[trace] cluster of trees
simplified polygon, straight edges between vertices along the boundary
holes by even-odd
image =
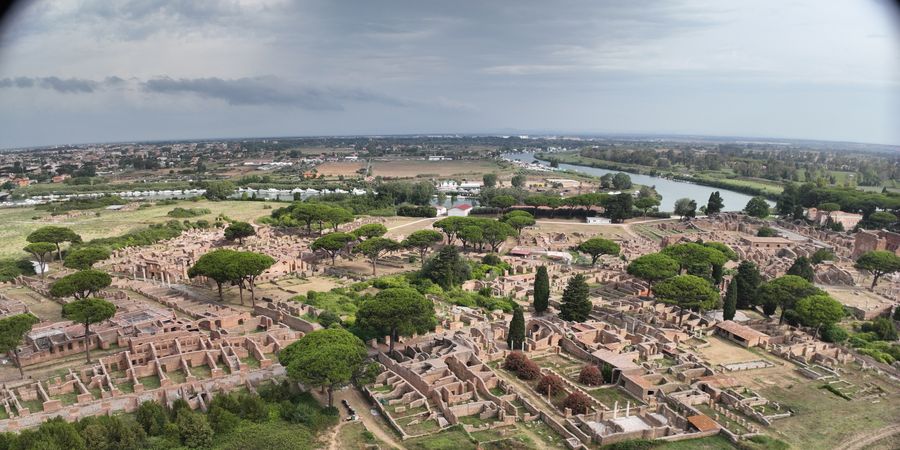
[[[193,278],[202,276],[212,280],[216,283],[220,300],[224,302],[223,289],[223,283],[230,283],[239,288],[240,303],[244,305],[244,289],[249,290],[251,297],[251,304],[255,306],[255,279],[274,264],[275,260],[269,256],[261,253],[240,251],[228,249],[216,249],[201,256],[188,271],[188,277]]]
[[[336,231],[339,225],[353,221],[354,213],[342,207],[319,201],[297,201],[286,207],[274,209],[268,222],[276,226],[291,227],[305,226],[307,233],[312,233],[314,224],[317,225],[318,232],[322,234],[323,230],[329,227]]]
[[[534,224],[534,219],[527,212],[515,211],[505,215],[498,220],[484,218],[466,217],[450,217],[436,221],[433,226],[443,232],[446,236],[448,245],[452,245],[455,240],[459,239],[462,243],[464,248],[470,246],[474,249],[483,249],[486,244],[495,252],[506,239],[517,236],[523,228]]]
[[[796,219],[803,219],[803,208],[815,207],[827,210],[839,210],[863,215],[863,225],[871,227],[887,227],[896,226],[897,220],[897,214],[900,210],[900,194],[889,192],[877,193],[851,188],[826,187],[811,183],[798,184],[794,183],[787,183],[777,200],[775,212],[781,216]]]

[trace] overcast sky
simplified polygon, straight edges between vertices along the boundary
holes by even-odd
[[[250,0],[228,1],[194,0],[28,1],[5,20],[0,36],[0,148],[52,144],[187,138],[348,134],[457,133],[649,133],[800,138],[900,144],[900,32],[893,4],[886,0],[803,0],[575,1],[517,0],[500,1]]]

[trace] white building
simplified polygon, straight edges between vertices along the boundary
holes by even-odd
[[[586,223],[589,224],[610,224],[611,222],[609,218],[595,216],[593,217],[586,217]]]

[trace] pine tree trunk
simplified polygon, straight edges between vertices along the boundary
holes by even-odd
[[[24,380],[24,373],[19,356],[18,352],[18,348],[16,348],[12,350],[15,358],[16,366],[17,364],[20,374],[20,378]]]

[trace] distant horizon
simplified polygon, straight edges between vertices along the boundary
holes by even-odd
[[[348,138],[407,138],[438,136],[448,138],[457,137],[461,138],[470,137],[520,137],[557,139],[561,140],[583,138],[589,139],[604,138],[659,138],[672,140],[677,139],[698,142],[702,140],[720,141],[751,141],[772,144],[783,142],[788,144],[811,143],[856,145],[891,148],[895,147],[900,151],[900,143],[888,143],[784,137],[727,135],[687,133],[595,132],[565,132],[508,130],[495,132],[426,132],[404,133],[314,134],[241,136],[195,137],[98,141],[73,142],[0,148],[1,152],[9,152],[50,149],[69,146],[77,147],[92,145],[150,144],[174,142],[229,141],[279,139]]]

